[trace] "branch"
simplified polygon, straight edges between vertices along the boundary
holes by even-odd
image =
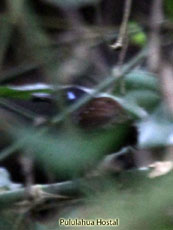
[[[124,45],[124,44],[127,37],[127,31],[129,18],[131,10],[132,0],[126,0],[125,3],[123,18],[122,23],[121,25],[119,34],[118,39],[115,44],[114,44],[110,46],[114,49],[120,49],[125,46]]]
[[[57,195],[74,197],[79,196],[81,192],[80,191],[80,182],[79,180],[77,181],[70,181],[59,183],[44,185],[35,185],[31,186],[32,193],[33,195],[33,199],[36,198],[38,198],[38,194],[42,194],[41,193],[41,192],[49,194],[53,196],[53,195]],[[6,207],[8,208],[16,203],[21,202],[27,199],[28,198],[25,188],[21,188],[14,191],[9,191],[2,193],[0,193],[0,205],[1,209]],[[39,193],[38,192],[39,189]]]
[[[163,21],[163,14],[162,10],[163,0],[154,0],[153,3],[151,10],[150,23],[150,34],[149,47],[148,66],[151,72],[159,72],[160,65],[161,61],[161,39],[160,35],[161,25]]]

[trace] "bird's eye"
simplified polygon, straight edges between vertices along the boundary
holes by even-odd
[[[84,91],[84,90],[77,87],[68,87],[70,88],[66,88],[65,91],[65,99],[68,104],[76,102],[78,100],[87,94],[88,93]]]
[[[68,91],[67,94],[67,98],[70,100],[75,100],[76,98],[76,94],[75,96],[74,92]]]

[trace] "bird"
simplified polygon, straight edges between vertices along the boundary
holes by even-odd
[[[116,99],[108,94],[104,93],[100,93],[95,96],[91,98],[88,102],[78,108],[73,114],[74,121],[79,124],[80,127],[87,129],[102,127],[112,124],[120,124],[125,122],[130,119],[129,118],[128,114]],[[68,105],[75,103],[81,98],[92,94],[93,90],[85,87],[75,86],[65,87],[63,94],[66,101]]]
[[[34,85],[26,85],[14,88],[20,90],[26,89],[25,90],[29,89],[30,90],[37,89],[37,90],[41,87],[40,89],[51,89],[53,93],[52,94],[48,93],[33,93],[32,100],[28,101],[16,100],[15,102],[23,107],[32,111],[39,114],[39,116],[46,116],[47,119],[50,115],[50,119],[55,115],[61,112],[58,104],[62,104],[66,106],[69,106],[77,102],[81,99],[87,96],[91,96],[89,100],[74,111],[71,115],[72,121],[80,127],[84,129],[93,129],[105,127],[109,126],[112,124],[120,124],[124,123],[129,120],[129,116],[125,110],[122,106],[116,99],[116,98],[111,95],[107,93],[99,93],[95,94],[93,89],[82,86],[76,85],[69,85],[58,87],[58,90],[51,85],[36,84]]]

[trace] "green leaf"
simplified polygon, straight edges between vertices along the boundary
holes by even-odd
[[[76,130],[75,128],[69,128],[65,127],[60,129],[59,133],[55,135],[41,134],[40,132],[33,129],[26,128],[21,128],[13,133],[16,138],[20,141],[29,154],[33,154],[33,155],[40,163],[44,167],[48,170],[56,174],[62,173],[64,175],[74,175],[79,172],[82,171],[92,165],[97,160],[102,158],[103,154],[109,153],[113,148],[115,152],[122,144],[127,135],[130,127],[126,124],[123,125],[117,125],[112,128],[94,131],[84,132],[80,130]]]
[[[36,93],[49,93],[53,91],[49,89],[43,89],[39,88],[41,89],[32,90],[28,89],[24,90],[21,90],[6,86],[1,86],[0,89],[0,97],[3,98],[13,98],[24,99],[28,99],[32,98],[33,94]]]
[[[133,102],[137,104],[139,106],[150,112],[154,110],[159,103],[160,102],[160,98],[158,94],[156,92],[149,90],[131,90],[125,95],[125,99],[129,101],[129,102]]]
[[[133,70],[135,71],[131,71],[125,78],[126,89],[128,90],[137,89],[145,89],[158,91],[159,87],[159,83],[157,77],[151,73],[143,70]]]
[[[125,98],[115,97],[110,96],[113,98],[120,104],[127,113],[128,114],[129,114],[132,119],[136,120],[145,118],[148,115],[146,110],[139,106],[136,102],[137,101],[133,101],[131,100],[130,102],[129,98],[123,97]]]
[[[90,196],[87,204],[89,204],[84,211],[83,207],[79,209],[75,212],[75,218],[94,219],[98,218],[107,219],[112,219],[119,218],[120,224],[116,229],[127,230],[134,230],[138,229],[145,230],[147,229],[152,230],[172,230],[172,212],[173,208],[172,193],[173,189],[172,180],[173,173],[172,172],[168,175],[155,179],[151,180],[145,176],[139,176],[140,172],[127,172],[122,179],[120,174],[121,181],[125,180],[126,182],[123,188],[121,184],[121,186],[116,186],[113,182],[108,186],[104,188],[104,192],[102,191],[97,193],[96,197]],[[74,213],[72,212],[70,216],[72,218],[74,218]],[[106,229],[112,229],[107,226],[101,228]],[[132,183],[135,178],[136,183]],[[131,173],[135,174],[130,176]]]
[[[131,34],[130,39],[132,43],[141,47],[142,47],[146,44],[147,40],[147,36],[146,35],[143,31],[142,27],[138,26],[140,25],[135,22],[130,22],[132,23],[129,23],[130,30],[134,31],[138,31],[135,33]]]
[[[164,2],[166,14],[167,15],[169,19],[173,20],[173,1],[171,0],[165,0]]]
[[[125,76],[124,77],[125,86],[126,92],[128,92],[134,90],[149,90],[159,92],[159,83],[157,78],[158,77],[153,74],[147,71],[143,70],[134,70]],[[115,94],[118,95],[120,94],[120,89],[121,79],[119,79],[116,83],[114,91]]]
[[[144,46],[146,43],[146,37],[145,33],[141,32],[139,33],[138,33],[132,36],[131,40],[132,42],[133,43],[140,46]]]

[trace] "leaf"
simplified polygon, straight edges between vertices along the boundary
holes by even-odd
[[[150,112],[153,111],[160,102],[160,99],[159,94],[154,91],[148,90],[131,90],[133,91],[129,91],[125,96],[125,99],[129,101],[130,102],[136,103],[139,106]]]
[[[15,190],[21,187],[21,184],[17,184],[12,182],[10,178],[10,174],[9,173],[5,168],[1,167],[0,168],[0,193],[6,190]]]
[[[130,30],[134,31],[138,31],[135,33],[131,34],[130,38],[132,43],[136,45],[140,45],[138,46],[142,47],[146,44],[147,40],[147,36],[146,35],[143,31],[142,27],[138,24],[136,22],[133,22],[129,23],[129,26]]]
[[[138,33],[132,36],[131,41],[135,44],[140,46],[144,46],[146,43],[146,37],[145,33],[141,32]]]
[[[159,83],[157,78],[151,73],[146,71],[140,70],[135,70],[131,72],[125,77],[125,81],[127,90],[138,89],[145,89],[158,91],[159,87]]]
[[[56,174],[62,173],[65,175],[74,175],[82,170],[86,169],[93,164],[96,160],[101,158],[105,154],[109,153],[112,149],[117,150],[124,140],[128,132],[128,128],[127,124],[123,125],[118,125],[114,127],[107,130],[103,130],[94,132],[82,132],[81,130],[77,130],[73,128],[67,128],[61,129],[58,134],[54,135],[42,134],[38,131],[28,128],[21,128],[16,133],[16,129],[13,134],[22,144],[25,150],[26,149],[28,153],[33,155],[40,163],[40,165],[44,167],[48,170]]]
[[[157,77],[151,73],[143,70],[134,70],[132,71],[124,77],[125,86],[126,92],[134,90],[149,90],[158,92],[159,90],[159,83]],[[114,91],[117,96],[120,92],[120,86],[121,78],[120,80],[116,82],[116,85]]]
[[[172,179],[173,173],[171,172],[170,174],[163,177],[152,179],[152,180],[146,177],[146,172],[145,174],[138,171],[126,171],[123,177],[120,175],[119,180],[121,177],[121,186],[116,184],[116,182],[110,181],[103,188],[100,186],[101,189],[97,192],[95,198],[92,193],[89,197],[87,204],[84,210],[83,205],[81,208],[75,209],[75,218],[82,219],[95,219],[99,218],[106,219],[112,219],[119,218],[120,225],[116,229],[127,230],[125,229],[132,230],[136,229],[147,230],[145,229],[154,230],[156,229],[161,230],[172,230],[172,212],[173,208],[172,195],[172,188],[173,190]],[[74,218],[74,212],[73,210],[69,212],[68,218]],[[109,226],[104,226],[101,228],[105,230],[112,228]],[[98,229],[96,227],[90,229]],[[107,177],[107,181],[109,180]]]
[[[14,87],[15,88],[8,86],[10,87],[6,86],[1,86],[0,89],[0,97],[3,98],[13,98],[24,99],[28,99],[32,98],[33,94],[40,93],[49,93],[53,91],[50,89],[46,89],[46,88],[44,89],[40,88],[31,90],[29,89],[25,89],[25,88],[22,90],[18,89]]]
[[[171,161],[157,161],[155,162],[149,166],[153,168],[154,169],[150,172],[149,177],[150,178],[154,178],[160,176],[162,176],[170,172],[173,168],[173,162]]]
[[[123,98],[115,97],[111,97],[113,98],[117,101],[130,116],[131,118],[135,120],[142,119],[148,116],[147,112],[135,102],[134,101],[130,101],[129,98]]]
[[[173,1],[171,0],[165,0],[164,3],[166,11],[166,15],[168,15],[169,19],[172,20],[173,20]]]
[[[173,134],[172,129],[173,131],[173,123],[169,121],[162,119],[154,118],[150,118],[150,119],[143,121],[139,122],[138,125],[139,134],[138,143],[139,147],[143,148],[158,147],[166,146],[173,143],[172,139]]]

